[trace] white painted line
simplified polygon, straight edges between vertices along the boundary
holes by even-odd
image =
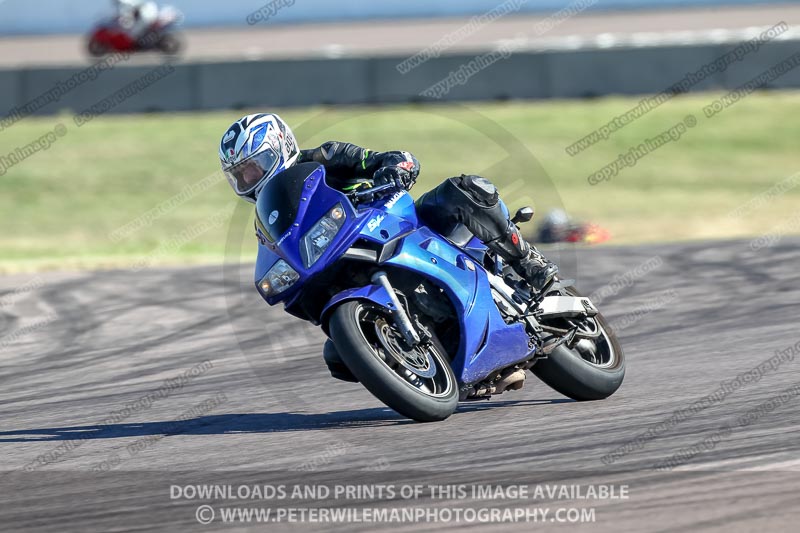
[[[516,51],[549,50],[567,50],[587,48],[646,47],[673,45],[716,44],[736,44],[757,37],[771,26],[762,27],[749,27],[738,29],[729,29],[719,28],[703,30],[688,30],[657,32],[605,33],[594,35],[569,35],[554,37],[532,37],[521,33],[513,37],[494,41],[490,44],[496,48],[513,43]],[[771,40],[777,41],[800,40],[800,28],[790,28]]]
[[[748,468],[742,470],[751,472],[756,471],[783,471],[800,472],[800,459],[793,459],[793,460],[756,466]]]

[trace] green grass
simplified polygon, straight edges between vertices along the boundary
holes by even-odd
[[[413,194],[418,195],[446,177],[461,173],[480,173],[496,181],[512,209],[533,200],[539,213],[561,206],[574,216],[601,224],[611,231],[613,244],[757,235],[766,232],[797,212],[799,187],[771,200],[769,204],[737,220],[727,213],[780,180],[800,171],[800,123],[791,118],[800,115],[800,92],[753,94],[711,120],[704,117],[701,109],[719,95],[703,94],[676,98],[574,157],[567,155],[565,147],[638,103],[636,98],[610,98],[588,101],[557,101],[428,106],[290,109],[277,111],[293,126],[302,146],[311,147],[329,139],[351,141],[375,150],[404,149],[413,152],[422,163],[422,174]],[[221,261],[229,235],[230,223],[209,224],[196,238],[181,238],[182,234],[235,203],[233,193],[222,180],[154,219],[151,223],[119,241],[110,238],[112,232],[218,170],[217,147],[220,135],[243,111],[190,114],[103,116],[77,129],[70,116],[25,119],[0,133],[0,157],[52,130],[60,121],[68,132],[47,150],[34,154],[0,176],[0,270],[85,266],[124,266],[144,257],[151,264]],[[677,142],[665,145],[606,182],[589,187],[586,177],[638,143],[663,131],[691,112],[699,122]],[[235,235],[249,234],[248,205],[242,203],[234,220],[244,228]],[[242,257],[252,257],[252,249],[245,248]]]

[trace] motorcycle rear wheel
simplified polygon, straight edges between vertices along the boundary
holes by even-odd
[[[595,341],[581,340],[572,348],[563,345],[557,347],[544,359],[537,361],[531,369],[536,376],[556,391],[574,400],[585,401],[605,399],[618,390],[622,383],[625,373],[625,357],[619,341],[602,314],[598,313],[593,319],[586,319],[588,325],[593,321],[595,326],[600,329],[600,334]],[[582,296],[576,289],[569,287],[560,291],[562,295]],[[563,329],[566,324],[552,324]],[[584,343],[594,343],[593,347]]]
[[[368,302],[350,301],[339,306],[331,317],[330,326],[331,337],[342,359],[353,374],[373,395],[399,414],[420,422],[441,421],[450,416],[456,409],[458,402],[458,385],[442,345],[435,338],[414,348],[408,347],[394,325],[392,317],[384,310]]]

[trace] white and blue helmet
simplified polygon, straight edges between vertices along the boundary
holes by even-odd
[[[254,203],[257,195],[270,178],[293,165],[299,154],[299,149],[295,138],[290,128],[277,114],[250,114],[236,121],[227,130],[221,140],[219,154],[223,172],[237,195]]]

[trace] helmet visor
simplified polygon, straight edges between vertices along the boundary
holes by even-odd
[[[263,178],[270,176],[277,166],[280,158],[272,148],[268,147],[266,149],[239,163],[233,166],[225,172],[227,178],[238,194],[245,194],[250,192],[256,188]]]

